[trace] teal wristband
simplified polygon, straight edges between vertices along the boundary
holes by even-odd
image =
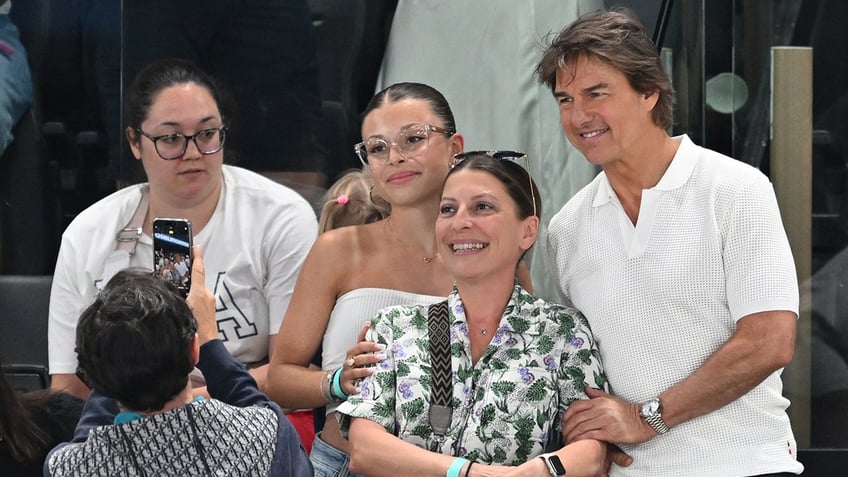
[[[335,372],[333,378],[333,391],[337,398],[344,400],[347,398],[347,394],[345,394],[341,387],[340,379],[342,372],[342,368],[338,368]]]
[[[451,464],[446,473],[446,477],[459,477],[462,469],[467,462],[469,462],[466,458],[457,457]]]

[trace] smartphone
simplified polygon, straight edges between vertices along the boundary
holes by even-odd
[[[155,218],[153,222],[153,230],[154,260],[153,267],[155,275],[175,285],[183,295],[187,297],[191,282],[192,247],[193,243],[191,222],[183,218]]]

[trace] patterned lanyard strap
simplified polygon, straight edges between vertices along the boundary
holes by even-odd
[[[429,306],[428,313],[429,347],[432,375],[432,381],[429,414],[429,422],[433,432],[439,440],[443,439],[450,425],[452,414],[452,393],[450,339],[448,311],[448,302],[446,300]]]

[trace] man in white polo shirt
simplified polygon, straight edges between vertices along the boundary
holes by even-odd
[[[609,475],[657,476],[792,475],[804,470],[796,458],[796,444],[786,412],[789,402],[782,395],[781,371],[793,358],[798,306],[798,290],[794,264],[770,181],[755,168],[695,145],[687,136],[669,137],[673,91],[655,48],[642,26],[627,13],[601,11],[580,18],[553,40],[536,69],[540,81],[550,87],[559,103],[562,127],[571,143],[603,171],[572,198],[552,220],[549,229],[549,250],[560,293],[586,314],[597,340],[613,395],[587,389],[592,399],[573,403],[565,416],[564,432],[567,442],[588,437],[617,444],[629,457],[617,461],[630,466],[613,465]]]

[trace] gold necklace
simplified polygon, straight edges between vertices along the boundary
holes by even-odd
[[[412,247],[400,239],[393,229],[390,224],[391,217],[385,220],[386,226],[389,230],[389,232],[395,241],[399,243],[404,248],[415,253]],[[424,264],[429,264],[433,262],[435,258],[439,256],[439,254],[437,251],[433,256],[428,256],[424,255],[422,256]]]

